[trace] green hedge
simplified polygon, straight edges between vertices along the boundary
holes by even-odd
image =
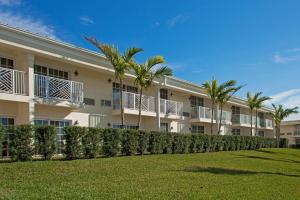
[[[3,128],[1,124],[0,125],[0,158],[2,158],[2,150],[3,136],[4,138],[3,133]]]
[[[89,128],[74,126],[64,128],[64,133],[65,147],[63,152],[66,159],[89,158],[94,158],[100,155],[111,157],[119,155],[124,155],[128,156],[132,155],[155,154],[179,154],[223,151],[252,150],[262,148],[276,148],[276,139],[259,137],[245,136],[227,136],[215,135],[211,136],[202,134],[186,134],[159,132],[150,132],[134,130],[109,129]],[[30,125],[19,125],[9,129],[10,134],[9,141],[9,150],[12,160],[31,160],[34,152],[33,145],[35,148],[35,153],[43,155],[45,159],[50,159],[57,149],[55,140],[56,136],[55,128],[51,126],[38,126],[34,127]],[[281,147],[287,147],[288,142],[287,139],[281,139],[280,144]],[[34,138],[33,136],[34,129]]]
[[[100,154],[100,150],[101,146],[100,147],[101,142],[101,138],[102,130],[98,128],[88,128],[85,132],[85,136],[84,134],[82,138],[83,154],[85,158],[94,158],[98,155]],[[74,131],[76,131],[75,129]]]
[[[72,126],[68,126],[70,127],[65,127],[64,130],[65,135],[64,135],[66,143],[65,150],[64,150],[66,158],[66,159],[71,160],[71,159],[80,158],[82,153],[82,143],[81,141],[83,136],[85,136],[86,132],[86,128],[84,127]]]
[[[56,150],[56,131],[54,126],[39,126],[35,127],[35,153],[43,156],[45,160],[47,160],[51,159]]]
[[[30,125],[19,125],[11,127],[10,127],[8,131],[9,133],[9,154],[12,160],[17,161],[26,161],[31,160],[34,152],[33,151],[33,147],[32,143],[33,139],[33,127]]]

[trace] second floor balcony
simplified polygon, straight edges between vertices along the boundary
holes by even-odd
[[[79,82],[73,81],[47,76],[35,74],[34,77],[34,95],[37,97],[49,100],[62,101],[67,101],[73,104],[82,104],[83,102],[83,83]]]
[[[4,68],[0,67],[0,92],[3,93],[21,95],[27,95],[27,91],[26,82],[25,72],[12,69]]]
[[[160,114],[162,114],[167,117],[173,117],[177,118],[178,117],[182,117],[183,113],[183,102],[174,101],[172,100],[160,99]]]
[[[211,108],[199,106],[197,107],[192,107],[191,110],[191,121],[194,122],[211,122],[212,111]],[[230,124],[231,122],[231,112],[222,110],[222,123],[225,124]],[[221,115],[220,109],[218,112],[215,109],[214,111],[214,118],[213,122],[215,123],[218,121],[216,121]]]
[[[138,114],[140,101],[140,95],[136,93],[127,92],[123,92],[123,100],[124,112],[128,114]],[[155,116],[155,98],[151,96],[142,95],[141,103],[141,107],[142,115],[148,115]],[[120,94],[119,92],[115,92],[114,94],[113,92],[113,109],[115,113],[119,115],[121,106],[120,105]]]
[[[250,115],[242,114],[236,114],[232,115],[232,122],[233,124],[242,126],[249,127],[251,126],[251,117]],[[258,128],[273,129],[273,121],[270,119],[266,119],[257,117],[257,124]],[[256,117],[254,116],[252,116],[252,123],[253,129],[256,125]]]

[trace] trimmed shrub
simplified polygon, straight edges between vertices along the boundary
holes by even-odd
[[[85,133],[85,134],[82,138],[82,142],[83,154],[85,158],[95,158],[100,153],[101,135],[102,130],[98,128],[88,128]]]
[[[280,142],[279,147],[282,148],[287,148],[288,146],[288,139],[286,138],[280,138]]]
[[[38,126],[36,127],[35,128],[35,145],[36,153],[43,156],[45,160],[47,160],[51,159],[56,150],[56,131],[54,126]]]
[[[102,153],[106,156],[111,157],[116,156],[119,152],[120,148],[120,144],[121,134],[120,135],[121,130],[117,129],[104,129],[102,133],[102,138],[103,142],[102,149]]]
[[[149,135],[149,141],[148,148],[148,152],[152,154],[158,154],[163,153],[163,136],[161,136],[165,133],[153,132],[151,132]]]
[[[189,143],[189,139],[187,135],[178,133],[177,133],[173,135],[172,148],[172,152],[173,154],[177,153],[181,153],[181,154],[189,152],[188,151]]]
[[[2,150],[3,136],[3,128],[1,124],[0,125],[0,158],[2,158]]]
[[[190,137],[190,143],[188,149],[189,153],[193,153],[197,152],[198,135],[196,134],[192,134]]]
[[[30,125],[19,125],[11,127],[10,127],[8,131],[9,133],[9,154],[12,160],[17,161],[27,161],[32,159],[33,153],[32,143],[33,139],[33,127]]]
[[[169,132],[165,133],[164,131],[162,134],[161,132],[161,138],[162,152],[165,154],[171,153],[172,151],[172,146],[173,134]]]
[[[136,130],[123,130],[121,136],[121,154],[129,156],[135,154],[137,152],[138,140],[138,131]]]
[[[143,155],[147,150],[149,140],[149,136],[148,132],[144,131],[138,131],[137,134],[137,153],[141,155]]]
[[[67,159],[69,160],[78,158],[81,156],[82,152],[82,148],[81,141],[83,136],[85,135],[86,129],[85,127],[71,126],[69,126],[64,128],[65,138],[66,144],[64,152],[65,152],[66,158]]]

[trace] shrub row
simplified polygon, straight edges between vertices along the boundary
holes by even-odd
[[[94,158],[100,155],[111,157],[118,155],[124,155],[128,156],[137,154],[141,155],[146,154],[166,154],[170,153],[175,154],[206,152],[215,151],[225,151],[248,150],[252,150],[260,148],[276,148],[276,139],[247,136],[226,136],[216,135],[212,136],[200,134],[185,134],[157,132],[150,132],[134,130],[106,129],[90,128],[71,126],[64,129],[65,136],[64,155],[66,159],[87,158]],[[56,143],[56,132],[54,126],[41,126],[19,125],[9,129],[9,153],[12,160],[31,160],[34,154],[40,155],[45,159],[51,159],[57,150]],[[282,139],[280,143],[281,147],[287,147],[287,139]]]

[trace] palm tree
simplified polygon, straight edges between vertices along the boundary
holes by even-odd
[[[253,110],[256,108],[257,100],[262,93],[263,92],[258,92],[253,95],[249,92],[247,92],[247,103],[250,110],[250,136],[252,136],[253,122]]]
[[[275,131],[277,142],[277,148],[279,147],[280,139],[280,125],[283,120],[287,117],[292,114],[297,114],[298,112],[298,107],[290,108],[288,108],[284,109],[282,105],[280,105],[277,107],[276,105],[272,104],[273,109],[274,107],[274,112],[271,112],[269,113],[272,117],[275,123]]]
[[[256,137],[258,135],[257,131],[258,127],[257,129],[258,123],[258,108],[259,110],[262,106],[263,108],[263,103],[266,101],[272,99],[269,97],[265,96],[261,96],[259,95],[256,102],[255,107],[256,116],[255,117],[255,133]]]
[[[220,84],[219,90],[219,94],[217,98],[217,101],[219,106],[220,112],[219,121],[218,134],[220,134],[222,125],[222,121],[223,107],[230,99],[233,95],[243,87],[242,85],[235,88],[236,82],[235,80],[231,80],[226,82],[221,85]]]
[[[154,79],[163,77],[164,76],[172,76],[172,70],[166,66],[162,66],[156,69],[155,67],[160,64],[166,63],[163,57],[161,56],[153,56],[155,57],[151,57],[143,64],[138,64],[132,65],[136,78],[135,79],[135,84],[139,86],[140,89],[139,94],[139,112],[138,123],[137,127],[140,128],[141,120],[142,101],[143,91],[144,89],[148,89],[152,84]]]
[[[217,80],[213,78],[211,81],[207,81],[203,84],[202,85],[204,88],[206,94],[210,97],[211,101],[211,116],[210,133],[210,137],[212,137],[213,132],[213,128],[214,110],[215,106],[217,103],[219,92],[218,84]]]
[[[120,89],[120,96],[121,118],[121,123],[122,129],[124,126],[124,121],[125,115],[124,117],[123,96],[123,81],[126,73],[134,63],[134,56],[138,53],[142,51],[143,51],[143,49],[134,47],[128,48],[127,48],[123,54],[119,52],[118,48],[112,45],[99,42],[96,38],[89,37],[85,37],[85,39],[96,47],[102,52],[113,67],[115,72],[115,77],[118,81],[119,79]]]

